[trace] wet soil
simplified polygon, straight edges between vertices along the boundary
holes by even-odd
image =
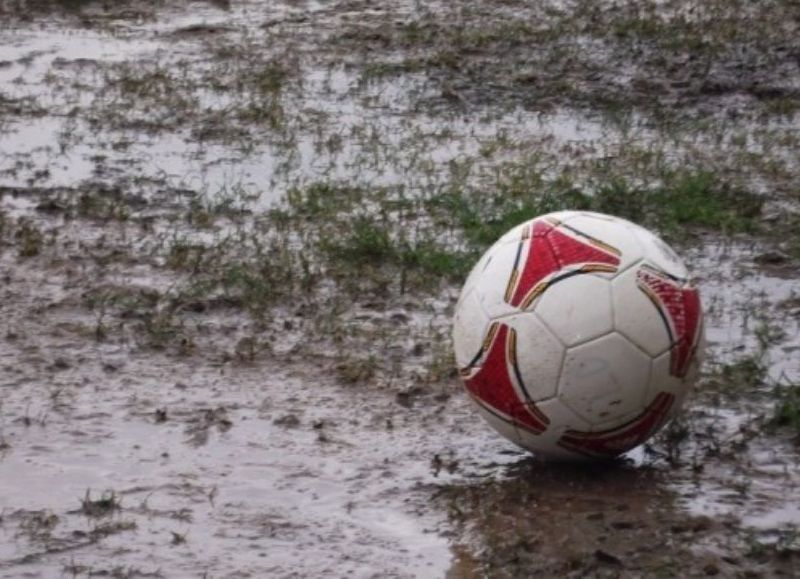
[[[0,2],[0,576],[229,577],[297,576],[546,577],[796,576],[800,553],[800,419],[789,414],[800,377],[800,221],[798,209],[798,11],[793,2],[771,2],[757,10],[741,3],[469,3],[376,5],[370,2]],[[457,192],[490,211],[539,189],[552,190],[556,205],[625,190],[619,211],[635,211],[678,245],[698,279],[707,313],[708,360],[701,383],[682,417],[651,443],[610,464],[564,465],[542,463],[494,434],[472,410],[453,371],[448,328],[460,281],[486,232],[441,211]],[[681,208],[650,206],[636,196],[653,187],[669,187],[681,170],[715,177],[726,192],[717,217],[689,220]],[[738,191],[759,197],[752,214],[736,210]]]

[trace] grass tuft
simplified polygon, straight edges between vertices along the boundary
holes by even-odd
[[[85,496],[81,501],[81,507],[80,512],[90,517],[103,517],[111,514],[121,508],[121,498],[112,490],[103,492],[99,498],[92,499],[90,490],[87,489]]]
[[[777,388],[777,401],[771,422],[773,426],[790,429],[800,441],[800,384],[791,384]]]

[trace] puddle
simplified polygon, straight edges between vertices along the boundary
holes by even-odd
[[[349,410],[351,393],[309,387],[307,379],[289,376],[265,369],[237,372],[232,376],[197,371],[187,364],[153,366],[148,360],[125,357],[125,374],[118,379],[101,371],[95,358],[111,358],[115,353],[83,352],[93,360],[39,388],[13,389],[3,400],[4,416],[15,415],[21,409],[31,417],[31,425],[3,424],[3,438],[12,446],[0,465],[0,512],[11,519],[0,554],[0,576],[17,576],[23,567],[6,567],[24,554],[48,550],[9,528],[16,512],[46,510],[60,516],[55,535],[68,538],[77,530],[89,530],[95,522],[75,511],[89,488],[95,496],[111,488],[121,497],[121,510],[111,518],[135,522],[138,530],[103,540],[89,558],[97,567],[118,549],[132,547],[142,540],[165,546],[156,556],[142,545],[126,558],[126,565],[146,571],[170,569],[172,573],[259,573],[268,568],[279,574],[363,573],[366,568],[403,575],[444,574],[450,559],[448,542],[437,533],[438,523],[414,488],[435,481],[428,463],[441,442],[420,432],[407,417],[397,417],[394,402],[372,394],[362,397],[363,410],[355,415]],[[227,408],[230,428],[209,424],[202,444],[187,444],[193,424],[214,408]],[[78,553],[68,556],[50,555],[34,561],[37,574],[59,574],[72,557],[85,563],[87,559]],[[42,402],[55,389],[71,389],[76,382],[81,385],[61,407]],[[470,420],[466,408],[447,419],[450,426]],[[172,532],[186,535],[186,544],[169,548]],[[155,409],[164,407],[168,415],[161,424],[155,420]],[[382,415],[394,417],[397,427],[387,431]],[[482,443],[497,447],[488,433],[481,433]]]

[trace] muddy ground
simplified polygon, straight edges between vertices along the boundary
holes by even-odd
[[[800,37],[800,6],[789,0],[750,2],[495,2],[243,1],[105,2],[86,0],[0,0],[0,577],[340,577],[576,577],[797,576],[800,557]],[[679,249],[695,273],[706,306],[708,351],[702,379],[683,416],[651,443],[610,464],[549,466],[495,435],[472,411],[454,372],[449,334],[452,309],[465,274],[478,255],[508,226],[559,207],[615,212],[657,230]]]

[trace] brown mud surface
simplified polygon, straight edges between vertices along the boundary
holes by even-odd
[[[124,2],[0,0],[0,577],[340,577],[578,577],[797,576],[800,562],[800,100],[800,7],[794,2],[520,2],[378,3],[363,1]],[[545,465],[494,434],[472,410],[454,373],[449,334],[452,311],[463,276],[477,255],[505,228],[536,213],[571,206],[621,214],[656,229],[678,247],[697,277],[706,310],[708,363],[684,415],[651,443],[610,464]]]

